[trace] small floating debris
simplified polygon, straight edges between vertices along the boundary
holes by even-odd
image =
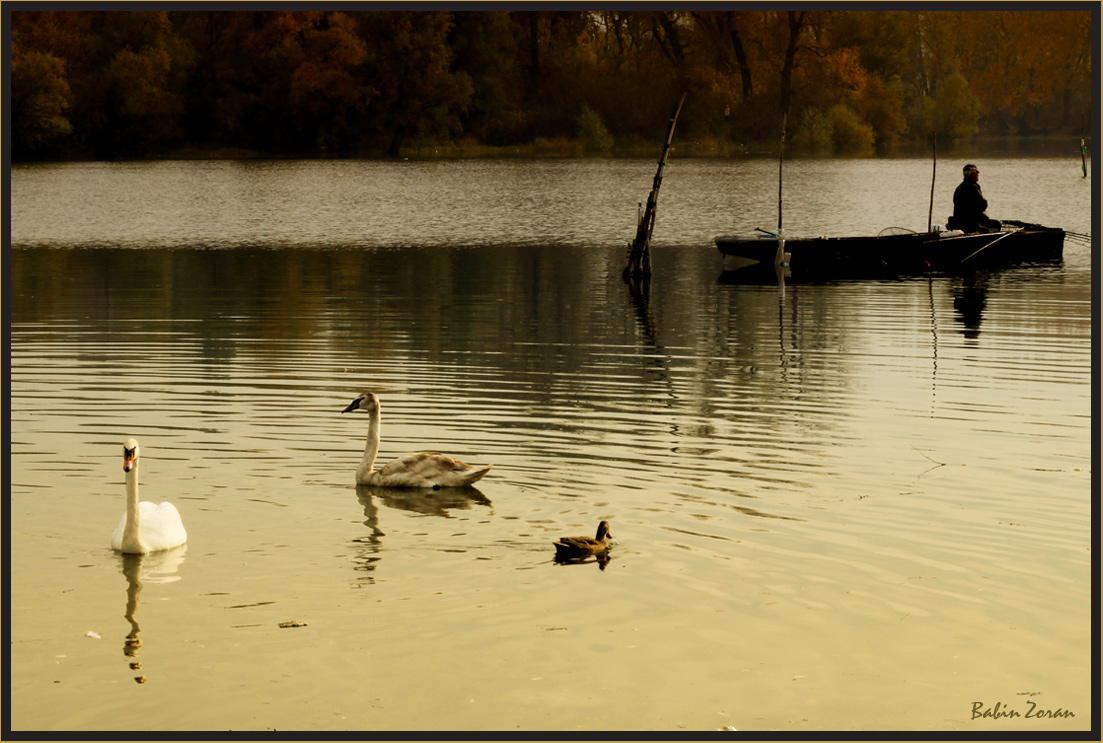
[[[101,635],[93,631],[88,631],[85,636],[97,640],[102,639]]]
[[[140,684],[144,684],[147,680],[145,676],[136,676],[134,680],[135,680],[136,683]]]
[[[286,628],[303,627],[308,626],[307,623],[296,620],[278,623],[280,628]]]

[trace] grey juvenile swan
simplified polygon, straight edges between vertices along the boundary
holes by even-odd
[[[351,402],[342,413],[361,409],[369,414],[369,426],[364,454],[356,472],[356,483],[364,485],[391,487],[426,488],[459,487],[471,485],[480,479],[491,469],[492,465],[477,467],[435,452],[422,452],[404,456],[385,465],[378,470],[374,467],[380,444],[380,406],[377,396],[370,392],[364,392]]]

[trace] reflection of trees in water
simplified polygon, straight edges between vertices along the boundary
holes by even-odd
[[[125,617],[130,625],[130,630],[124,639],[123,652],[128,659],[129,668],[137,673],[143,670],[143,663],[138,659],[139,651],[143,646],[141,638],[141,627],[137,619],[141,593],[143,589],[143,580],[147,583],[168,583],[178,581],[181,576],[175,575],[186,554],[187,544],[171,550],[144,555],[122,555],[122,572],[127,580],[127,597]],[[146,675],[140,673],[133,678],[138,683],[146,683]]]
[[[431,356],[456,348],[497,353],[514,342],[551,343],[547,355],[505,354],[493,357],[517,372],[548,368],[551,363],[586,361],[576,350],[593,341],[596,327],[604,327],[608,287],[604,279],[611,268],[612,254],[560,246],[481,246],[477,250],[409,247],[396,250],[335,249],[318,251],[305,244],[286,248],[242,245],[230,250],[177,249],[159,250],[106,249],[65,251],[33,248],[13,252],[13,291],[24,298],[14,309],[13,322],[69,315],[71,307],[81,307],[86,324],[112,330],[127,322],[141,323],[144,340],[184,346],[191,342],[201,357],[224,374],[223,364],[243,356],[252,358],[259,344],[333,338],[350,365],[390,358],[411,338],[410,327],[416,327],[417,349]],[[195,321],[168,328],[148,323],[149,318],[187,318]],[[41,285],[51,285],[50,293],[37,290]]]
[[[71,306],[85,308],[87,337],[123,332],[140,324],[144,340],[192,354],[187,363],[224,385],[230,373],[288,386],[293,373],[320,379],[335,368],[410,390],[409,422],[434,415],[422,402],[433,394],[476,399],[456,424],[495,425],[503,438],[547,434],[570,445],[623,436],[625,458],[637,457],[639,424],[658,420],[647,409],[665,411],[657,424],[701,450],[740,441],[780,450],[813,427],[829,433],[846,424],[838,414],[857,393],[854,380],[863,374],[847,351],[866,340],[867,318],[857,316],[863,295],[882,292],[873,285],[787,283],[783,296],[772,268],[758,285],[725,275],[715,280],[722,261],[716,250],[684,247],[657,250],[650,284],[625,288],[619,277],[621,250],[557,245],[312,250],[307,247],[221,250],[16,250],[13,322],[32,323],[69,316]],[[985,306],[985,275],[960,285],[957,308],[966,330],[978,331]],[[744,454],[738,447],[725,446],[725,456],[738,466]],[[309,353],[317,368],[300,369],[298,360]],[[235,402],[236,388],[215,393]],[[91,344],[78,347],[77,355],[99,351]],[[188,319],[190,322],[150,323],[149,319]],[[126,291],[128,285],[149,287],[141,292]],[[899,311],[914,310],[901,299]]]
[[[356,485],[357,498],[364,510],[365,519],[363,523],[368,527],[369,534],[352,540],[357,549],[353,556],[354,570],[364,573],[364,584],[374,583],[373,574],[381,558],[385,533],[380,527],[380,517],[379,502],[389,508],[445,518],[451,518],[449,511],[469,509],[474,505],[491,506],[489,499],[475,487],[430,489],[394,488],[363,485]]]

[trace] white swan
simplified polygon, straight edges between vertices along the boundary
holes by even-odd
[[[135,439],[131,438],[124,441],[123,466],[126,477],[127,507],[112,537],[111,545],[113,549],[128,554],[145,554],[167,550],[184,544],[187,540],[187,534],[177,509],[170,503],[164,502],[158,505],[150,502],[139,502],[138,481],[139,446]]]
[[[372,392],[365,392],[357,397],[342,413],[363,409],[370,417],[365,451],[356,473],[356,484],[389,487],[426,488],[457,487],[469,486],[479,480],[491,469],[492,465],[477,467],[435,452],[423,452],[407,455],[389,463],[377,470],[373,468],[380,444],[380,405],[377,397]]]

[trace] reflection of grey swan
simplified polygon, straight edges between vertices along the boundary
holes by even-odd
[[[453,510],[470,509],[474,504],[490,506],[492,502],[475,486],[460,488],[447,488],[434,490],[357,485],[357,493],[361,500],[373,499],[390,508],[447,518],[452,518],[449,512]]]
[[[610,527],[608,521],[601,521],[596,532],[596,538],[582,536],[574,537],[562,537],[554,543],[557,558],[578,558],[602,554],[607,551],[609,546],[605,538],[613,537],[609,532]]]
[[[374,466],[380,443],[380,406],[377,397],[369,391],[358,396],[343,412],[362,410],[369,414],[369,427],[364,454],[356,473],[357,484],[390,487],[422,488],[461,487],[470,485],[480,479],[491,469],[492,465],[476,467],[438,453],[422,452],[404,456],[376,470]]]
[[[138,479],[139,446],[135,439],[131,438],[124,443],[124,461],[123,466],[126,478],[127,508],[114,533],[111,543],[112,548],[126,554],[144,554],[171,549],[187,542],[187,534],[177,510],[172,504],[166,502],[156,505],[150,502],[139,502]]]

